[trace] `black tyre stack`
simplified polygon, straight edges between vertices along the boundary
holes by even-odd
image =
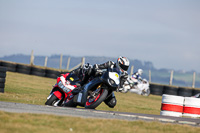
[[[179,87],[178,94],[177,93],[178,96],[191,97],[193,92],[193,89],[192,88],[184,87]]]
[[[159,84],[155,84],[151,83],[150,86],[150,94],[156,95],[160,95],[160,97],[163,93],[163,90],[164,86]]]
[[[173,95],[177,95],[178,94],[178,90],[179,88],[175,86],[173,86],[165,85],[163,89],[163,94]]]
[[[4,93],[4,89],[6,80],[6,69],[7,71],[6,67],[4,67],[0,66],[0,93]]]
[[[61,72],[59,71],[48,69],[46,69],[46,73],[45,77],[52,78],[56,79],[56,78],[60,76]]]
[[[26,74],[30,74],[31,72],[31,66],[22,64],[18,64],[16,68],[16,72]]]
[[[40,77],[45,77],[46,74],[45,69],[37,67],[33,67],[35,66],[31,67],[31,75],[42,76]]]
[[[1,66],[8,68],[7,69],[7,71],[14,72],[16,72],[16,68],[17,64],[12,62],[5,61],[1,61]]]
[[[192,92],[192,96],[196,95],[196,94],[200,93],[200,88],[198,89],[193,89]]]

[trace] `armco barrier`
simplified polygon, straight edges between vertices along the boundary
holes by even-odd
[[[63,73],[65,73],[68,71],[59,71],[54,69],[41,67],[35,65],[33,66],[25,64],[9,62],[10,61],[4,61],[0,60],[0,66],[6,67],[7,69],[7,71],[16,72],[25,74],[29,74],[33,75],[46,77],[50,78],[54,78],[55,79]],[[198,93],[200,93],[200,89],[189,88],[179,87],[165,85],[153,83],[150,83],[150,93],[153,95],[158,95],[162,96],[164,94],[176,95],[183,96],[193,96]]]

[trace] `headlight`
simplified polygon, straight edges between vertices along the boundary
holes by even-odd
[[[116,82],[112,79],[109,79],[109,81],[110,85],[114,85],[115,83]]]
[[[65,92],[67,93],[71,90],[67,88],[66,88],[61,81],[58,83],[58,86]]]
[[[65,87],[61,81],[58,83],[58,86],[63,89]]]

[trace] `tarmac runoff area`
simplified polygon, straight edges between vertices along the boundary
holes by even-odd
[[[181,124],[189,125],[194,126],[200,127],[200,119],[198,118],[191,118],[177,117],[165,116],[157,115],[145,114],[135,113],[121,112],[109,111],[105,111],[90,109],[77,108],[59,107],[55,107],[42,105],[24,104],[20,103],[4,102],[0,101],[0,109],[1,111],[17,113],[30,113],[43,114],[47,114],[63,116],[69,116],[87,118],[91,118],[110,119],[115,119],[133,121],[139,120],[146,121],[156,121],[164,123]]]

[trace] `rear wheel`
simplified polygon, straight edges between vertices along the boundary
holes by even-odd
[[[50,95],[52,96],[46,101],[45,105],[53,106],[59,99],[53,94],[54,95]]]
[[[85,106],[85,108],[90,109],[94,109],[103,102],[106,98],[108,94],[108,90],[104,88],[101,87],[101,85],[99,85],[96,90],[89,92]]]

